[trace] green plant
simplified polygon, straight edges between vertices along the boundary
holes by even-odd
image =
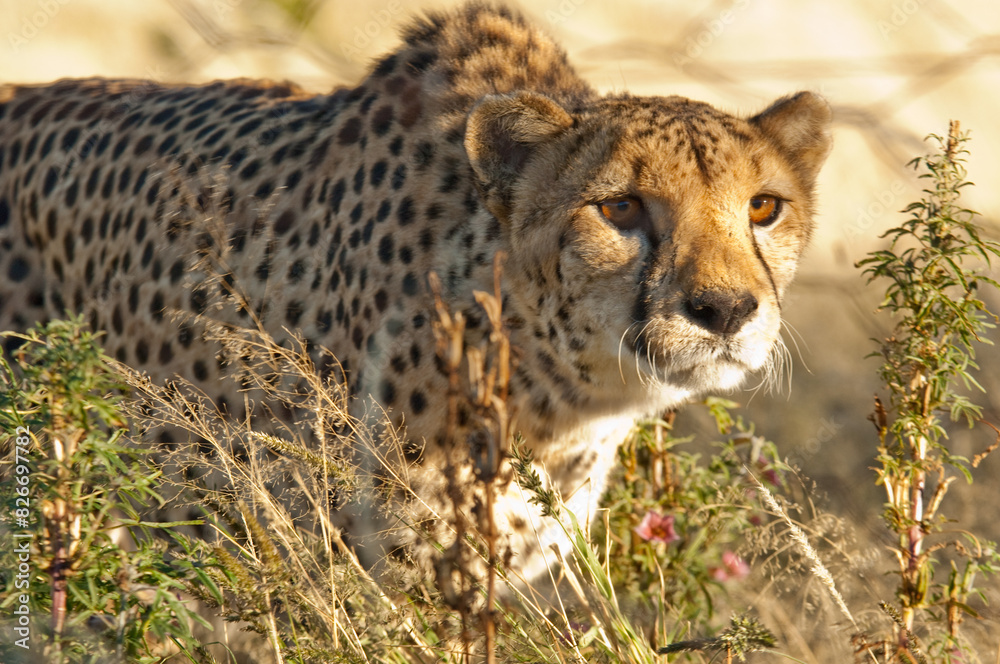
[[[729,412],[738,405],[725,399],[711,398],[704,401],[719,433],[727,438],[707,459],[685,447],[692,439],[673,436],[673,414],[640,427],[618,453],[623,473],[607,495],[608,517],[604,533],[614,544],[606,553],[615,587],[658,608],[661,624],[657,631],[665,641],[676,636],[664,621],[674,624],[688,624],[699,633],[713,628],[717,602],[729,581],[744,578],[750,569],[737,552],[745,534],[763,516],[749,472],[757,473],[774,486],[781,484],[783,468],[774,445],[755,435],[752,428]]]
[[[969,185],[964,162],[966,135],[954,121],[946,137],[930,135],[940,146],[940,152],[911,161],[928,183],[923,198],[903,210],[910,217],[884,235],[891,240],[889,248],[874,252],[859,263],[871,282],[885,283],[885,298],[880,307],[894,317],[894,332],[880,344],[881,378],[888,395],[887,400],[877,399],[873,420],[879,433],[877,480],[886,490],[885,523],[895,537],[899,579],[896,607],[884,602],[883,609],[893,620],[893,634],[884,645],[896,662],[963,661],[957,654],[965,647],[958,628],[965,615],[977,615],[968,599],[977,592],[973,582],[978,573],[996,571],[1000,562],[995,546],[967,533],[956,539],[953,527],[946,531],[942,503],[957,472],[972,483],[972,471],[983,455],[971,460],[954,454],[949,446],[945,419],[964,420],[971,426],[980,420],[981,409],[967,397],[968,389],[981,388],[974,377],[976,343],[991,343],[984,333],[993,327],[998,318],[987,310],[979,292],[999,285],[982,271],[1000,252],[1000,245],[982,237],[976,223],[976,213],[961,206],[961,190]]]
[[[210,583],[202,571],[170,558],[165,541],[152,538],[152,531],[176,524],[142,522],[138,510],[151,503],[164,504],[157,492],[159,474],[145,460],[141,451],[122,443],[125,424],[117,395],[122,388],[81,319],[53,322],[19,336],[23,342],[16,354],[16,369],[0,357],[0,448],[5,448],[3,498],[15,520],[5,525],[21,548],[5,547],[0,554],[0,608],[27,616],[23,643],[2,643],[3,661],[90,662],[156,662],[178,646],[194,659],[200,649],[191,632],[191,622],[203,622],[177,595],[187,577]],[[115,531],[132,537],[131,548],[119,544]],[[47,612],[50,623],[42,629],[37,618]]]

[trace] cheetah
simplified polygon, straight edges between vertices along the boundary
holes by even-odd
[[[737,388],[748,375],[770,371],[778,357],[781,304],[813,225],[814,184],[831,145],[829,106],[810,91],[782,98],[757,115],[742,118],[686,98],[599,94],[575,73],[561,47],[519,15],[503,7],[476,3],[417,19],[403,30],[401,47],[377,61],[357,87],[316,95],[289,84],[234,79],[197,86],[162,85],[146,81],[93,79],[0,87],[0,329],[22,330],[35,322],[79,311],[102,332],[108,354],[160,381],[178,376],[200,387],[240,419],[243,400],[199,318],[170,318],[178,310],[246,326],[251,314],[277,340],[297,331],[311,348],[329,348],[337,358],[359,418],[379,406],[409,441],[402,454],[419,506],[408,517],[419,521],[443,504],[454,459],[470,456],[475,433],[459,412],[458,431],[447,431],[448,374],[436,352],[430,274],[438,276],[441,301],[466,317],[465,342],[478,345],[488,332],[475,291],[493,292],[495,256],[505,255],[499,298],[516,358],[509,381],[511,429],[520,433],[543,480],[581,520],[595,513],[617,451],[639,417],[666,411],[707,392]],[[505,460],[505,479],[496,499],[496,526],[514,568],[527,580],[543,574],[552,544],[567,548],[564,536],[524,499]],[[399,547],[401,527],[370,517],[374,510],[343,506],[343,525],[351,543],[370,564]],[[231,271],[223,276],[247,290],[249,306],[237,312],[206,311],[211,283],[196,261],[213,242],[225,244]],[[201,186],[220,191],[225,222],[221,239],[201,231],[193,220],[209,206]]]

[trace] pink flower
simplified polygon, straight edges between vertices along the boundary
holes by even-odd
[[[715,580],[722,582],[733,579],[738,580],[745,578],[750,572],[749,565],[736,554],[730,551],[725,551],[722,555],[723,566],[710,568],[710,573]]]
[[[951,662],[955,664],[966,664],[967,660],[963,651],[957,647],[953,647],[949,654],[951,658]]]
[[[643,539],[649,541],[668,543],[681,539],[676,533],[674,529],[674,518],[672,515],[662,516],[658,513],[651,510],[644,517],[639,525],[633,531]]]
[[[777,487],[781,487],[783,484],[783,478],[781,473],[776,466],[772,465],[764,456],[760,456],[757,462],[762,471],[763,478],[771,485]]]

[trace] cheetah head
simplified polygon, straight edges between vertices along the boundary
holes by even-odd
[[[760,114],[744,120],[682,97],[608,97],[568,107],[538,93],[522,92],[483,98],[468,117],[465,145],[485,207],[500,221],[508,257],[506,275],[509,293],[535,352],[555,359],[551,370],[576,375],[589,402],[620,406],[622,400],[644,399],[648,409],[697,393],[737,387],[749,373],[771,371],[780,353],[780,304],[811,231],[815,180],[830,148],[830,107],[808,91],[778,101]]]

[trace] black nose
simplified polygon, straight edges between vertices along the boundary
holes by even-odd
[[[685,303],[685,313],[692,322],[715,334],[732,334],[737,332],[755,312],[758,307],[758,300],[748,292],[736,293],[726,290],[706,290],[689,297]]]

